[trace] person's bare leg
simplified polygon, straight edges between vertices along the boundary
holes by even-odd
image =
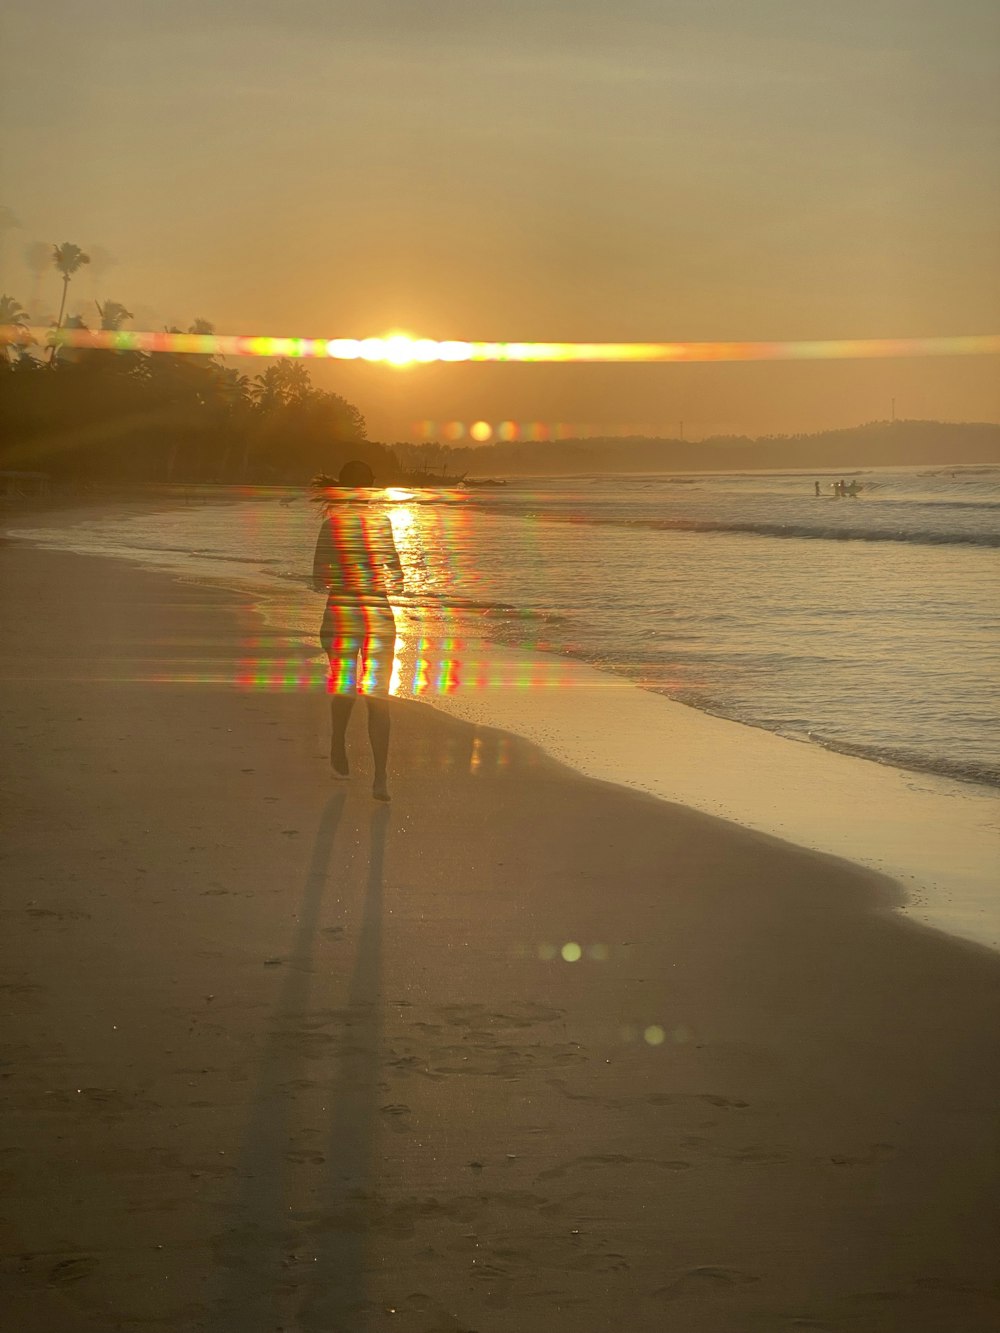
[[[336,694],[330,696],[331,724],[331,738],[330,761],[334,776],[345,779],[349,776],[349,767],[346,749],[346,732],[355,696],[351,694]]]
[[[374,762],[373,796],[378,800],[386,801],[390,799],[387,783],[387,766],[390,732],[389,700],[368,697],[366,701],[368,713],[368,730]]]

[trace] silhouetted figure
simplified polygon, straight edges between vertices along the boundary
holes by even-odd
[[[327,512],[316,543],[313,570],[313,586],[328,595],[319,638],[330,659],[331,767],[335,778],[347,780],[346,730],[356,695],[364,694],[368,713],[368,729],[375,769],[373,797],[388,802],[387,765],[390,730],[388,694],[394,656],[395,622],[386,587],[386,570],[396,584],[402,585],[402,568],[387,515],[370,509],[370,492],[375,480],[370,466],[357,460],[346,463],[339,473],[338,483],[322,475],[312,481]]]
[[[818,480],[814,482],[815,488],[815,493],[816,497],[819,497],[821,493],[820,482]]]

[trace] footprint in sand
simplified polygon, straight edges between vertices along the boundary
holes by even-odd
[[[410,1125],[406,1123],[406,1119],[412,1112],[406,1104],[397,1103],[380,1106],[380,1114],[388,1118],[395,1132],[406,1133],[412,1132]]]
[[[847,1298],[853,1302],[865,1304],[887,1304],[906,1299],[906,1293],[895,1290],[877,1290],[872,1291],[853,1293]]]
[[[456,1025],[470,1025],[484,1015],[484,1006],[478,1004],[466,1005],[457,1004],[453,1005],[439,1006],[436,1011],[449,1022]]]
[[[28,915],[37,919],[49,917],[61,920],[82,920],[91,918],[91,913],[75,909],[68,909],[56,910],[38,907],[30,907],[25,910]]]
[[[733,1288],[751,1284],[760,1280],[759,1276],[741,1270],[720,1266],[708,1265],[694,1268],[682,1274],[671,1283],[657,1290],[652,1294],[663,1299],[676,1299],[700,1290]]]
[[[834,1155],[829,1158],[830,1162],[838,1166],[868,1166],[877,1164],[895,1155],[895,1149],[892,1145],[884,1143],[875,1143],[866,1152],[856,1155]]]
[[[691,1168],[691,1162],[678,1159],[663,1159],[635,1158],[620,1154],[606,1154],[581,1157],[555,1167],[549,1168],[539,1173],[535,1178],[540,1181],[562,1178],[568,1171],[577,1167],[586,1167],[612,1165],[634,1165],[651,1166],[670,1171],[683,1171]]]
[[[572,1092],[563,1085],[559,1079],[548,1079],[548,1083],[569,1100],[585,1102],[612,1110],[623,1110],[627,1103],[622,1099],[597,1095]]]
[[[681,1106],[695,1104],[704,1104],[724,1109],[747,1109],[750,1104],[745,1101],[716,1094],[676,1093],[653,1093],[640,1100],[652,1106]],[[613,1109],[622,1109],[628,1104],[627,1100],[606,1096],[575,1092],[568,1088],[562,1080],[553,1078],[548,1080],[549,1084],[568,1100],[583,1101]]]
[[[411,1073],[420,1075],[434,1081],[439,1081],[448,1075],[432,1070],[415,1056],[402,1056],[388,1059],[385,1064],[404,1073]]]
[[[302,1031],[288,1032],[278,1031],[273,1034],[273,1041],[284,1053],[309,1058],[328,1058],[333,1047],[338,1045],[337,1037],[318,1031]]]
[[[77,1093],[89,1101],[104,1104],[121,1104],[125,1102],[125,1095],[116,1089],[108,1089],[96,1087],[84,1087],[77,1089]]]
[[[55,1264],[48,1272],[48,1282],[63,1284],[78,1281],[88,1276],[97,1266],[97,1259],[90,1257],[78,1257],[63,1260]]]
[[[565,1016],[565,1011],[528,1002],[510,1006],[518,1012],[512,1013],[493,1012],[488,1015],[491,1022],[504,1026],[519,1027],[526,1027],[558,1021]]]
[[[714,1094],[703,1094],[666,1093],[664,1094],[651,1094],[645,1100],[651,1105],[664,1105],[681,1104],[692,1101],[703,1102],[716,1107],[731,1109],[745,1109],[750,1105],[746,1101]]]
[[[757,1146],[749,1146],[735,1152],[719,1154],[731,1161],[762,1165],[786,1163],[791,1156],[787,1151],[779,1149],[769,1149]]]

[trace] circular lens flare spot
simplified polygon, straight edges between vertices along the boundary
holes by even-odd
[[[561,955],[564,961],[571,962],[579,961],[582,956],[582,950],[580,944],[573,942],[568,942],[561,947]]]
[[[491,425],[485,421],[476,421],[470,428],[469,432],[471,437],[478,442],[484,442],[490,439],[493,433]]]
[[[658,1025],[650,1025],[645,1028],[643,1034],[643,1038],[646,1043],[652,1046],[658,1046],[663,1044],[666,1039],[666,1034],[664,1029]]]

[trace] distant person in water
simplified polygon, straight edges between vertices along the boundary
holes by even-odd
[[[387,578],[396,586],[402,586],[403,572],[388,516],[369,507],[375,478],[369,465],[357,460],[345,463],[336,480],[320,474],[310,483],[326,512],[314,553],[313,586],[328,597],[319,636],[330,661],[329,689],[331,710],[331,768],[336,779],[348,780],[349,767],[346,749],[346,729],[357,694],[365,696],[369,736],[374,762],[373,797],[388,802],[387,765],[390,730],[388,693],[394,656],[395,620],[387,595]]]
[[[820,483],[817,479],[814,484],[815,488],[815,493],[816,497],[819,497],[821,493]]]

